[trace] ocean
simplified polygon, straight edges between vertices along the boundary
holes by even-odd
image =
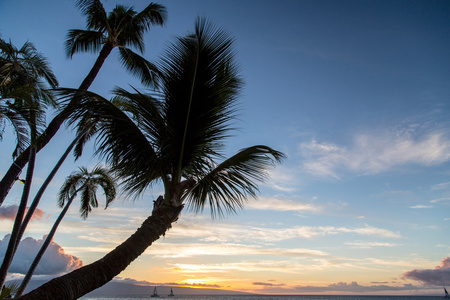
[[[234,295],[232,296],[216,295],[209,296],[205,295],[198,296],[194,295],[186,295],[174,296],[176,297],[161,296],[159,299],[163,298],[182,300],[434,300],[443,299],[443,296],[321,296],[297,295],[299,296],[291,295]],[[159,298],[153,298],[149,296],[136,295],[136,296],[131,295],[126,297],[122,296],[98,296],[92,297],[86,296],[79,299],[86,300],[133,300],[142,299],[140,300],[149,299],[157,299]]]

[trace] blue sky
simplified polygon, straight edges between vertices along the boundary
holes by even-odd
[[[146,58],[154,61],[174,36],[183,35],[191,29],[197,16],[205,16],[235,37],[236,56],[245,82],[237,131],[227,144],[229,153],[253,144],[265,144],[285,152],[288,157],[283,164],[271,172],[271,180],[262,186],[258,201],[250,199],[245,210],[224,219],[211,220],[208,212],[198,215],[186,212],[166,237],[153,245],[119,277],[133,282],[170,283],[266,293],[440,293],[442,285],[450,285],[450,245],[448,241],[450,193],[450,18],[450,3],[445,1],[176,1],[161,1],[167,7],[169,18],[166,27],[153,29],[146,36]],[[71,61],[64,56],[63,43],[68,29],[84,28],[84,19],[72,1],[3,0],[0,4],[0,33],[18,46],[29,40],[48,58],[62,87],[77,87],[92,66],[95,55],[77,53]],[[152,202],[161,192],[156,188],[134,202],[120,198],[107,210],[97,209],[85,222],[79,218],[75,204],[54,239],[56,253],[62,253],[61,262],[47,261],[47,276],[94,261],[130,235],[151,212]],[[67,162],[43,199],[40,215],[27,232],[29,246],[22,251],[25,258],[52,225],[58,213],[55,196],[65,177],[81,165],[92,167],[99,161],[88,152],[79,162]],[[121,68],[115,55],[110,55],[91,89],[105,96],[115,86],[140,86],[138,81],[130,76]],[[73,136],[69,130],[60,131],[49,147],[38,155],[34,192]],[[7,209],[18,202],[21,187],[16,185],[1,208],[0,249],[5,245],[4,237],[10,230],[13,222],[7,218]],[[0,176],[9,168],[14,140],[8,127],[0,148]],[[138,11],[146,6],[146,1],[109,1],[104,4],[108,11],[117,3],[133,5]],[[16,272],[22,271],[18,259]]]

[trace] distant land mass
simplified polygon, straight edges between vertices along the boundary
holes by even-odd
[[[88,294],[86,296],[97,296],[120,295],[149,295],[153,294],[154,286],[140,285],[128,283],[114,282],[112,281]],[[193,288],[174,286],[156,286],[158,294],[163,296],[170,294],[170,289],[172,288],[175,295],[251,295],[250,293],[246,293],[242,292],[207,288]]]
[[[149,295],[153,294],[154,286],[111,281],[103,286],[87,294],[86,296],[109,296],[142,295]],[[207,288],[193,288],[174,286],[156,286],[159,295],[164,296],[170,294],[170,289],[172,288],[175,295],[252,295],[251,293]],[[47,280],[31,280],[24,293],[26,293],[38,287],[47,282]],[[14,281],[16,280],[5,283],[7,285],[14,282],[20,283],[20,281]]]

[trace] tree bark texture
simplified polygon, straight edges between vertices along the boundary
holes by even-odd
[[[8,170],[0,182],[0,207],[10,190],[26,164],[28,164],[30,147],[28,147],[13,163]],[[38,143],[35,150],[38,152],[48,144],[51,139],[55,136],[61,126],[70,114],[69,110],[63,110],[51,121],[42,135],[38,140]],[[113,44],[107,43],[103,47],[94,65],[85,79],[84,79],[79,88],[81,90],[87,90],[93,82],[105,60],[111,52],[113,48]]]
[[[176,221],[183,207],[175,207],[165,205],[156,209],[151,216],[146,219],[138,230],[124,242],[102,258],[93,263],[82,267],[65,275],[54,279],[18,299],[22,300],[69,300],[76,299],[102,286],[111,280],[121,272],[133,261],[144,252],[147,248],[170,228],[172,222]]]

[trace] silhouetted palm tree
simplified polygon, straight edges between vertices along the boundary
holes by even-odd
[[[40,105],[39,109],[42,110],[46,104],[54,104],[53,95],[42,81],[43,79],[50,87],[55,88],[58,84],[56,77],[53,73],[46,59],[37,50],[32,43],[26,41],[20,49],[10,42],[0,39],[0,119],[6,118],[13,126],[15,130],[17,141],[17,146],[13,153],[13,158],[19,155],[30,143],[29,137],[28,123],[24,116],[30,118],[30,113],[25,111],[32,103],[37,101]],[[2,132],[0,130],[0,138]]]
[[[80,192],[81,198],[80,213],[82,218],[86,219],[90,211],[94,208],[98,207],[98,201],[96,195],[97,190],[99,186],[103,189],[106,201],[105,210],[112,201],[113,201],[116,195],[116,189],[114,181],[107,170],[101,167],[95,167],[90,173],[86,168],[82,167],[78,171],[71,174],[64,183],[60,191],[58,204],[60,207],[64,207],[51,229],[39,251],[31,265],[16,294],[15,297],[20,297],[29,283],[34,272],[52,239],[58,227],[76,196]]]
[[[126,69],[140,78],[143,83],[150,84],[154,82],[156,75],[156,67],[141,56],[133,51],[129,47],[135,47],[142,53],[144,49],[143,37],[152,25],[163,25],[166,18],[166,11],[163,5],[151,3],[141,12],[137,12],[131,7],[117,5],[110,13],[106,12],[100,0],[77,0],[76,4],[86,17],[87,30],[70,30],[66,42],[66,52],[69,57],[78,52],[85,52],[89,51],[96,52],[100,50],[97,60],[87,76],[80,85],[79,90],[87,90],[90,86],[98,73],[105,60],[114,48],[119,48],[120,60]],[[0,205],[1,205],[18,175],[28,161],[29,153],[28,148],[22,155],[18,157],[8,170],[0,182]],[[71,112],[76,103],[72,103],[52,120],[39,140],[37,151],[44,147],[54,136]]]
[[[155,201],[153,212],[133,235],[101,259],[58,278],[54,279],[19,299],[75,299],[105,284],[122,271],[148,247],[169,229],[187,203],[193,210],[201,210],[208,202],[214,215],[232,211],[243,206],[247,196],[256,196],[257,183],[265,179],[266,169],[282,159],[283,154],[266,146],[255,146],[244,149],[226,160],[222,154],[225,139],[230,135],[230,123],[235,117],[236,101],[241,85],[232,50],[232,41],[224,31],[216,29],[204,20],[198,20],[194,32],[186,37],[178,39],[167,51],[161,64],[161,93],[153,97],[139,93],[131,93],[118,89],[116,98],[111,102],[91,93],[70,93],[68,97],[76,97],[80,102],[79,115],[102,116],[98,140],[98,153],[103,154],[117,176],[123,178],[125,190],[140,193],[156,182],[162,182],[166,192]]]
[[[7,106],[19,115],[27,124],[29,128],[30,138],[30,143],[28,155],[28,164],[23,192],[18,208],[9,242],[0,270],[0,286],[3,286],[4,282],[16,248],[19,242],[17,238],[25,211],[29,195],[34,168],[37,139],[40,129],[45,123],[45,109],[47,105],[57,106],[53,98],[53,94],[46,89],[42,81],[43,79],[52,87],[56,87],[58,83],[55,76],[52,72],[47,61],[36,49],[31,43],[27,42],[19,49],[14,46],[11,42],[8,43],[0,39],[0,90],[2,99],[7,99]]]

